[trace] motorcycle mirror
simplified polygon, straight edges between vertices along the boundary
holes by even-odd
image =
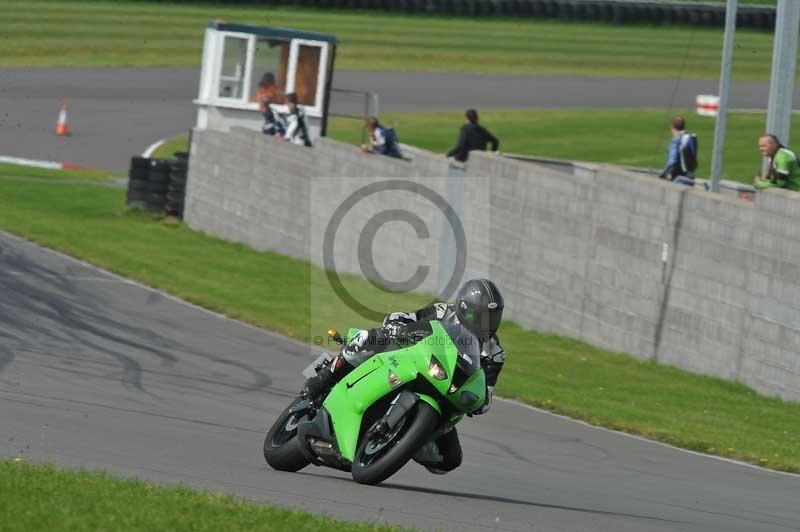
[[[331,328],[327,331],[328,337],[335,341],[336,343],[340,344],[344,344],[344,340],[336,329]]]

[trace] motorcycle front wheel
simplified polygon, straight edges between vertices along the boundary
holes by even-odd
[[[388,478],[395,473],[407,463],[435,429],[439,421],[439,415],[429,404],[420,400],[398,423],[394,429],[385,434],[375,430],[380,420],[375,423],[364,433],[357,449],[351,471],[354,480],[359,483],[371,485],[377,484]]]

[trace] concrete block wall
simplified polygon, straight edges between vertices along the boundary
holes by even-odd
[[[670,266],[670,279],[658,356],[659,361],[700,373],[715,375],[735,381],[738,377],[740,360],[740,345],[744,341],[748,300],[748,267],[754,209],[752,204],[704,192],[686,193],[681,217],[676,221],[677,243],[677,254]]]
[[[681,190],[673,185],[602,167],[585,166],[570,174],[525,162],[478,154],[470,159],[467,176],[495,175],[489,197],[490,209],[496,213],[508,213],[494,224],[493,254],[496,258],[491,274],[506,289],[510,316],[520,323],[539,329],[575,337],[605,348],[631,353],[643,358],[654,358],[659,314],[665,290],[665,266],[661,259],[664,242],[669,244],[674,237],[671,227]]]
[[[195,130],[192,141],[190,177],[188,181],[184,219],[193,228],[262,250],[273,250],[293,257],[308,259],[323,267],[323,238],[329,221],[342,202],[356,190],[382,179],[401,178],[406,181],[416,181],[442,196],[447,196],[448,163],[445,158],[419,151],[414,153],[412,162],[365,154],[349,145],[325,138],[318,139],[312,149],[294,145],[244,129],[234,128],[229,132]],[[440,220],[423,198],[409,192],[396,192],[398,199],[406,202],[406,208],[420,214],[433,233],[429,239],[418,239],[409,225],[404,231],[381,231],[375,241],[376,269],[388,279],[405,279],[421,264],[428,264],[439,255]],[[385,193],[374,201],[360,203],[349,211],[336,235],[334,260],[338,271],[361,273],[362,268],[351,251],[357,249],[360,230],[373,216],[390,207]],[[438,293],[438,272],[433,272],[420,289]],[[431,180],[427,176],[440,176]]]
[[[739,380],[755,389],[795,400],[800,397],[800,236],[795,229],[800,218],[800,194],[783,190],[772,190],[759,195],[752,217],[746,286],[749,297],[745,326],[746,333],[741,344],[741,360],[739,368]]]
[[[444,158],[414,148],[412,162],[362,154],[352,146],[321,138],[311,150],[277,141],[249,131],[235,129],[228,133],[196,130],[193,139],[185,218],[189,226],[235,241],[323,264],[322,238],[333,213],[350,194],[364,186],[397,178],[441,195],[458,213],[466,235],[466,277],[490,276],[505,290],[508,317],[525,326],[577,338],[604,348],[743,383],[763,393],[800,401],[800,237],[795,229],[800,221],[800,195],[782,190],[760,193],[755,203],[694,190],[608,166],[576,164],[569,170],[473,152],[465,170],[452,169]],[[348,212],[336,237],[336,270],[361,274],[362,268],[354,254],[363,225],[382,210],[401,208],[417,213],[432,234],[421,240],[406,224],[390,223],[380,229],[372,252],[377,270],[388,279],[405,279],[420,265],[430,265],[433,270],[419,289],[438,293],[452,266],[450,228],[425,198],[406,191],[393,191],[376,203],[365,202]]]
[[[498,259],[490,273],[502,287],[511,287],[511,313],[516,321],[538,329],[569,335],[599,346],[693,371],[744,383],[763,393],[800,401],[800,235],[794,230],[800,220],[800,194],[772,190],[759,194],[756,204],[733,198],[690,189],[605,166],[583,167],[570,174],[556,173],[542,166],[477,154],[470,159],[467,176],[492,175],[496,180],[489,197],[492,211],[509,211],[509,220],[497,224],[494,254]]]
[[[672,275],[658,360],[690,370],[741,382],[761,392],[794,400],[800,400],[800,301],[797,287],[800,280],[800,256],[796,252],[799,239],[791,229],[800,215],[800,195],[785,191],[770,191],[759,194],[756,204],[752,204],[697,191],[687,194],[683,217],[678,229],[679,247]]]

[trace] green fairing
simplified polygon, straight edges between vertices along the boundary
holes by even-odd
[[[479,408],[485,401],[485,376],[482,370],[475,371],[455,393],[448,395],[459,353],[446,331],[438,321],[431,321],[432,334],[419,342],[404,349],[378,354],[361,364],[331,390],[323,404],[331,417],[339,451],[346,460],[354,461],[363,415],[370,406],[393,391],[389,381],[390,371],[399,378],[402,384],[413,383],[419,374],[430,383],[451,403],[456,412],[448,421],[448,425],[455,425],[463,415]],[[439,381],[429,375],[428,370],[433,354],[447,371],[447,379]],[[417,392],[418,396],[441,414],[441,399]],[[478,398],[467,406],[461,404],[461,395],[468,390]],[[348,333],[348,341],[359,329],[351,329]]]

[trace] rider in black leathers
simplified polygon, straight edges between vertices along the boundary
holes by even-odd
[[[393,344],[392,339],[400,330],[407,332],[416,328],[424,328],[432,320],[442,320],[455,314],[456,319],[478,339],[481,349],[481,364],[486,376],[486,402],[475,414],[484,414],[490,409],[495,385],[505,360],[505,354],[496,335],[502,316],[504,305],[503,297],[493,282],[485,279],[472,279],[464,284],[459,291],[453,304],[437,303],[411,313],[395,312],[385,318],[382,327],[361,331],[343,348],[341,353],[332,363],[329,370],[324,370],[306,382],[305,389],[309,398],[313,400],[324,394],[353,369],[375,354],[386,350]],[[435,441],[435,445],[422,448],[414,458],[434,474],[443,474],[458,467],[462,460],[462,452],[455,427]]]

